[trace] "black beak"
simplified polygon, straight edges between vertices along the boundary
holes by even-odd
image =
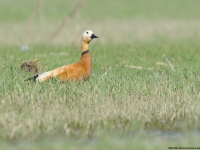
[[[90,38],[94,39],[92,38],[99,38],[93,34],[92,34]]]

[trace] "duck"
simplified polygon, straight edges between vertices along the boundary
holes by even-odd
[[[51,79],[54,79],[62,81],[66,81],[69,83],[73,82],[74,81],[84,81],[88,79],[91,75],[92,71],[92,59],[89,52],[89,43],[95,38],[99,38],[95,35],[94,35],[93,31],[89,30],[85,30],[82,34],[81,39],[81,52],[82,52],[80,60],[76,63],[65,65],[63,66],[47,72],[41,73],[43,74],[36,75],[33,77],[29,78],[26,80],[25,81],[33,80],[34,82],[38,82],[42,83],[47,81]]]

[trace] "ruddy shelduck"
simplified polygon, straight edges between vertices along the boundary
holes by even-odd
[[[77,63],[66,65],[58,68],[51,71],[46,72],[27,79],[26,81],[31,80],[33,80],[37,82],[41,82],[41,83],[53,78],[55,79],[59,79],[61,81],[65,81],[70,82],[75,81],[79,81],[83,80],[84,81],[89,78],[92,72],[92,60],[89,51],[89,45],[90,41],[94,38],[98,38],[98,37],[94,35],[94,34],[91,30],[87,30],[83,32],[81,40],[81,45],[82,55],[80,59]]]

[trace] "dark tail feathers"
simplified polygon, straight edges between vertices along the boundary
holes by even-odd
[[[40,75],[36,75],[34,76],[29,78],[23,81],[34,81],[35,82],[37,77]]]

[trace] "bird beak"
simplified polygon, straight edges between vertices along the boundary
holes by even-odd
[[[90,38],[94,39],[92,38],[99,38],[93,34],[92,34]]]

